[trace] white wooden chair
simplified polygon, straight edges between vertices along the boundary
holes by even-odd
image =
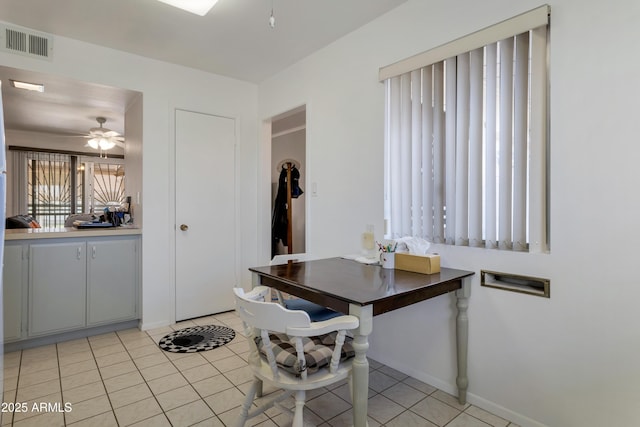
[[[299,298],[285,298],[280,291],[273,289],[280,303],[290,310],[302,310],[308,313],[312,321],[321,321],[330,319],[342,315],[342,314],[324,306]],[[290,261],[295,261],[293,262],[312,260],[316,258],[312,255],[304,253],[293,254],[275,255],[269,265],[278,265],[285,264]]]
[[[236,427],[243,427],[247,420],[256,416],[273,406],[286,411],[279,403],[295,393],[295,408],[293,412],[293,427],[303,427],[303,410],[305,402],[305,391],[324,387],[345,379],[351,380],[351,366],[354,354],[350,341],[345,342],[346,331],[359,327],[358,317],[345,315],[321,322],[311,322],[307,312],[288,310],[278,303],[261,301],[269,294],[270,288],[259,286],[246,294],[242,288],[234,288],[237,312],[244,323],[245,331],[250,348],[249,365],[254,375],[254,380],[247,394],[236,423]],[[263,381],[282,390],[258,408],[250,411],[256,394],[260,395]]]

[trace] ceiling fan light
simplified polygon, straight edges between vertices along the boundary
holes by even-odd
[[[13,87],[26,90],[40,92],[44,92],[44,86],[43,84],[35,83],[24,82],[10,79],[10,82]]]
[[[112,140],[105,138],[100,138],[99,145],[99,147],[103,150],[109,150],[113,148],[116,144]]]
[[[94,138],[88,140],[88,144],[90,147],[94,149],[98,149],[99,147],[99,143],[98,139]]]
[[[216,4],[218,0],[159,0],[159,1],[192,13],[202,16],[206,15],[212,7]]]

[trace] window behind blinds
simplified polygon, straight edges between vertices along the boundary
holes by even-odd
[[[516,250],[547,250],[546,148],[547,140],[547,7],[530,12],[534,18],[515,17],[519,24],[529,28],[506,37],[407,71],[406,67],[416,65],[416,58],[431,59],[460,47],[473,45],[491,35],[512,31],[514,25],[506,21],[468,37],[468,42],[458,40],[449,45],[407,59],[409,65],[400,63],[381,69],[381,77],[400,69],[402,73],[384,78],[386,87],[385,216],[389,225],[389,237],[416,236],[438,243]]]

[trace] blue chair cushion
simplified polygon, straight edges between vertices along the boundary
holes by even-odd
[[[293,298],[289,299],[285,299],[284,304],[287,309],[294,310],[301,310],[307,312],[311,321],[324,321],[342,315],[341,313],[335,311],[325,307],[300,298]]]

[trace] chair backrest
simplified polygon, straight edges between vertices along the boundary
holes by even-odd
[[[265,302],[255,298],[255,289],[246,294],[242,288],[234,288],[236,300],[236,309],[241,319],[249,326],[253,328],[264,329],[276,332],[287,333],[287,327],[309,327],[311,322],[308,314],[302,311],[296,311],[288,310],[278,303]],[[262,294],[259,289],[258,294]]]
[[[289,261],[307,261],[317,259],[314,255],[305,253],[298,253],[294,254],[289,254],[275,255],[271,261],[269,265],[278,265],[285,264]]]
[[[249,291],[244,291],[244,289],[236,286],[234,288],[234,292],[238,292],[246,299],[263,302],[268,301],[268,296],[271,290],[271,288],[264,286],[257,286],[253,288]]]

